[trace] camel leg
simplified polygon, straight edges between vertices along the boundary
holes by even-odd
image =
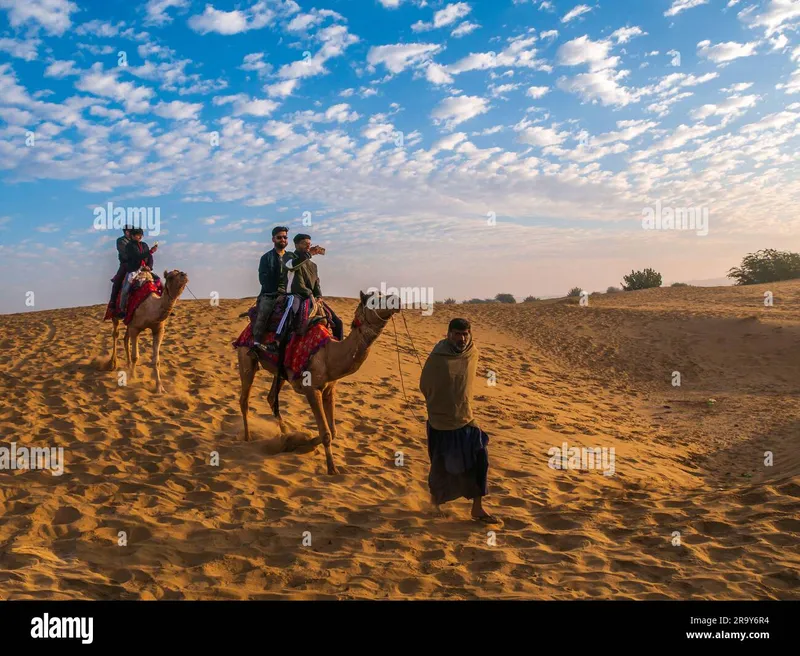
[[[129,367],[131,362],[130,345],[130,332],[127,327],[124,337],[124,342],[126,357],[126,363]]]
[[[325,451],[328,474],[331,475],[338,473],[333,461],[331,447],[331,434],[326,421],[322,400],[322,392],[318,389],[311,389],[306,391],[305,393],[316,420],[319,432]]]
[[[335,382],[326,387],[323,391],[322,396],[323,406],[328,426],[331,433],[331,439],[332,441],[336,439],[335,413]]]
[[[130,347],[131,351],[130,367],[131,379],[135,379],[135,369],[138,358],[138,344],[139,330],[134,328],[129,325],[128,330],[128,337],[131,343]]]
[[[253,359],[240,351],[239,356],[239,370],[241,382],[240,405],[243,420],[245,441],[250,441],[250,435],[248,423],[248,408],[249,398],[257,368]]]
[[[164,334],[164,328],[163,324],[159,324],[152,328],[153,340],[152,353],[152,357],[155,379],[155,391],[157,394],[161,394],[165,391],[161,383],[161,380],[159,368],[159,358],[161,342],[162,342]]]
[[[111,358],[109,364],[109,370],[113,370],[116,368],[117,364],[116,356],[117,352],[117,345],[119,333],[119,321],[115,317],[112,321],[113,328],[112,339],[112,351]]]

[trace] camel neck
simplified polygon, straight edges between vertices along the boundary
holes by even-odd
[[[381,333],[386,324],[374,325],[363,323],[353,329],[342,341],[330,341],[329,348],[332,356],[329,360],[329,374],[332,381],[355,373],[366,359],[371,346]]]
[[[157,320],[159,322],[165,321],[169,316],[177,300],[177,296],[173,297],[167,290],[166,285],[163,293],[159,300],[160,305],[159,310],[159,314]]]

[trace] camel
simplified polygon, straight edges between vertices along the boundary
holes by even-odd
[[[288,372],[290,383],[295,392],[305,396],[315,417],[320,439],[324,447],[328,474],[332,475],[338,473],[332,455],[331,445],[336,436],[335,415],[335,390],[337,381],[356,372],[368,357],[369,349],[393,315],[400,311],[399,304],[376,302],[368,303],[371,296],[360,292],[360,302],[356,310],[350,333],[341,341],[331,340],[311,357],[306,370],[311,373],[310,385],[303,385],[304,375],[291,381],[291,372]],[[237,348],[241,384],[240,405],[243,421],[245,442],[250,440],[248,421],[248,402],[252,386],[259,363],[275,377],[268,397],[275,417],[279,420],[282,432],[284,428],[277,402],[280,383],[276,376],[276,367],[266,359],[257,358],[247,346]]]
[[[169,272],[164,270],[164,278],[163,293],[160,297],[154,293],[145,298],[136,309],[131,322],[127,327],[124,340],[127,362],[130,367],[131,380],[135,377],[135,369],[138,358],[138,337],[142,331],[150,329],[153,335],[152,362],[155,378],[155,393],[164,393],[159,370],[159,354],[165,325],[175,304],[189,281],[186,273],[176,270]],[[120,319],[113,317],[113,335],[111,360],[106,368],[113,371],[117,366],[116,356]]]

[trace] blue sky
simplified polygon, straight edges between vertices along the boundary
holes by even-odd
[[[324,294],[353,296],[372,285],[434,287],[436,297],[561,295],[573,286],[602,291],[634,268],[655,267],[669,281],[718,280],[748,252],[767,247],[797,249],[798,139],[800,132],[800,0],[608,0],[597,2],[508,0],[441,2],[418,0],[334,0],[321,2],[150,0],[143,2],[60,0],[0,0],[0,270],[6,283],[0,291],[0,313],[105,303],[115,269],[114,232],[94,228],[95,206],[158,208],[160,221],[156,267],[185,269],[197,297],[256,295],[258,263],[276,223],[307,233],[329,250],[319,263]],[[674,208],[705,208],[710,216],[707,236],[691,230],[643,230],[642,213],[657,203]],[[27,291],[35,292],[35,307],[25,306]]]

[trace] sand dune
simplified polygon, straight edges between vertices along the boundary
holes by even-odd
[[[800,282],[742,288],[678,288],[592,296],[586,308],[571,300],[516,305],[438,306],[431,318],[405,311],[413,340],[424,358],[454,315],[470,317],[482,356],[478,374],[496,379],[496,386],[480,382],[474,408],[490,437],[490,493],[485,506],[504,520],[496,529],[469,521],[467,501],[453,502],[448,519],[429,514],[424,428],[404,402],[392,326],[378,339],[364,368],[339,384],[338,433],[333,452],[342,473],[329,477],[304,400],[287,389],[281,397],[291,431],[282,436],[265,403],[269,380],[260,372],[251,403],[253,442],[243,443],[238,403],[239,381],[231,342],[244,326],[239,316],[253,299],[207,303],[181,299],[170,321],[160,356],[166,395],[155,396],[149,361],[150,335],[143,336],[139,378],[119,387],[116,372],[98,371],[98,360],[110,351],[110,324],[101,324],[102,306],[0,316],[0,445],[64,446],[66,466],[62,477],[39,471],[0,471],[0,597],[5,599],[532,598],[733,599],[800,598],[800,375]],[[547,452],[566,441],[570,446],[615,447],[615,472],[550,469]],[[397,317],[405,387],[418,417],[425,411],[417,387],[419,367]],[[348,326],[356,301],[336,298],[331,303]],[[775,294],[774,308],[762,305],[767,289]],[[673,371],[681,373],[681,387],[672,386]],[[764,466],[766,451],[773,452],[774,465]],[[128,545],[117,544],[122,530]]]

